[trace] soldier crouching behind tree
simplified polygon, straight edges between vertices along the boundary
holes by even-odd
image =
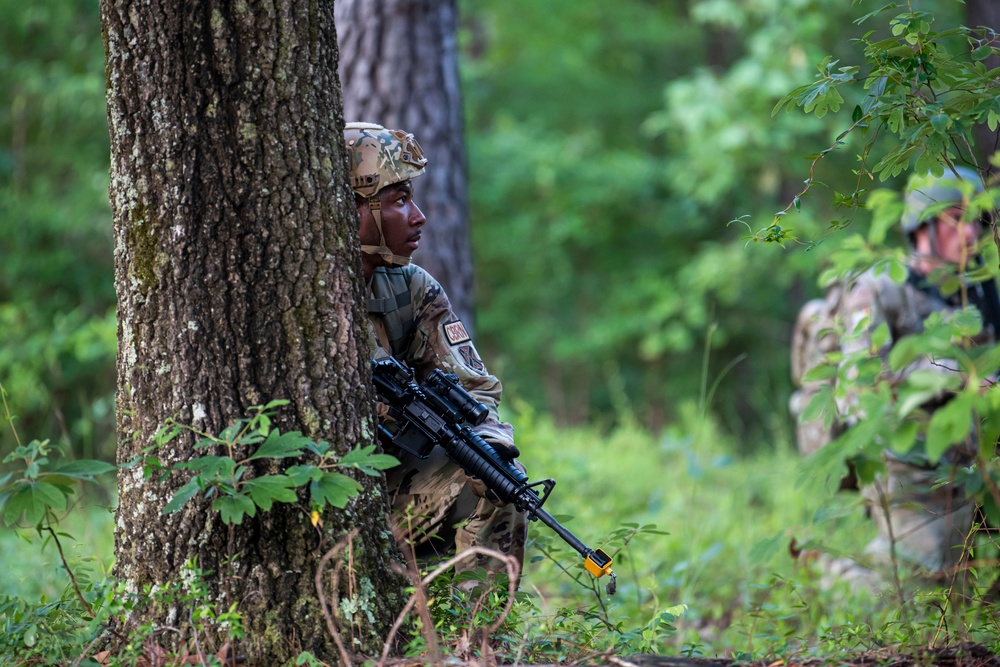
[[[793,413],[802,414],[809,394],[818,391],[824,380],[803,381],[801,374],[821,356],[838,348],[847,372],[847,391],[838,394],[838,415],[825,431],[821,421],[800,421],[799,448],[807,456],[843,432],[884,415],[865,413],[848,361],[876,354],[883,364],[879,379],[897,388],[915,373],[961,375],[957,362],[926,353],[899,370],[891,371],[887,363],[891,349],[904,337],[922,333],[931,314],[947,317],[971,304],[982,316],[983,330],[965,342],[970,346],[995,345],[1000,327],[1000,304],[994,279],[974,283],[965,278],[968,269],[977,265],[976,247],[985,221],[967,213],[969,196],[983,191],[981,178],[972,170],[959,167],[953,172],[948,168],[942,177],[915,176],[907,186],[901,226],[911,254],[905,281],[895,282],[885,271],[868,271],[828,293],[825,302],[816,300],[803,310],[793,334],[793,371],[801,388],[793,402]],[[878,573],[897,561],[946,586],[962,562],[973,523],[975,504],[955,480],[956,471],[973,463],[977,448],[977,427],[972,422],[963,440],[953,443],[939,460],[931,460],[920,440],[905,453],[893,451],[882,441],[884,471],[861,483],[861,492],[879,532],[858,561],[844,558],[820,560],[828,575],[872,588],[885,585]],[[946,405],[951,395],[942,390],[919,407],[929,415]],[[945,294],[939,286],[950,277],[960,279],[960,288]],[[885,334],[874,335],[881,326]]]
[[[488,372],[462,322],[457,318],[441,285],[428,273],[410,261],[411,255],[418,247],[425,218],[414,200],[413,179],[424,173],[427,161],[413,135],[401,130],[390,130],[374,123],[347,123],[344,133],[350,160],[350,179],[359,215],[363,273],[369,292],[368,306],[372,355],[376,360],[391,355],[412,369],[420,382],[436,369],[457,375],[462,386],[489,409],[489,417],[475,431],[502,456],[512,460],[520,454],[513,441],[513,428],[499,419],[497,412],[502,390],[500,381]],[[481,481],[471,478],[438,447],[424,460],[400,451],[389,451],[401,460],[401,465],[387,471],[386,478],[392,512],[391,523],[397,543],[419,558],[434,558],[455,549],[459,553],[476,545],[514,557],[522,567],[528,517],[513,506],[492,502]],[[463,559],[456,569],[464,571],[482,567],[491,573],[506,572],[506,566],[498,560],[480,556]]]

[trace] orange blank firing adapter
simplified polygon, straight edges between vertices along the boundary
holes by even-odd
[[[608,595],[614,595],[616,590],[616,576],[611,568],[612,562],[612,558],[600,548],[586,553],[584,566],[594,577],[599,578],[606,575],[610,575],[611,579],[606,588]]]

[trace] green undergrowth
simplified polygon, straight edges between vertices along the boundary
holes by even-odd
[[[614,557],[618,594],[610,597],[581,569],[580,558],[540,523],[531,524],[529,558],[522,589],[531,593],[538,619],[599,617],[623,637],[626,646],[660,653],[735,657],[826,654],[891,645],[938,645],[970,640],[994,644],[999,629],[979,600],[996,573],[983,569],[966,592],[972,602],[956,607],[935,587],[906,585],[902,601],[889,584],[861,588],[828,573],[830,560],[858,557],[876,532],[856,491],[837,491],[837,483],[808,475],[797,452],[788,442],[763,443],[746,456],[691,407],[682,408],[679,422],[658,436],[628,424],[609,430],[557,428],[548,418],[523,408],[513,419],[530,478],[554,477],[559,481],[546,508],[592,548],[600,547]]]
[[[552,477],[558,481],[544,507],[591,548],[602,548],[613,557],[618,592],[612,597],[603,588],[608,579],[596,580],[583,570],[581,557],[539,521],[531,524],[524,576],[513,612],[493,635],[492,645],[501,660],[531,662],[579,661],[604,652],[737,657],[828,656],[882,647],[939,646],[972,640],[997,650],[998,627],[978,602],[978,588],[970,604],[957,607],[935,588],[909,589],[904,604],[890,587],[855,592],[846,582],[823,576],[822,559],[857,555],[874,535],[873,523],[865,517],[856,492],[838,492],[824,481],[805,477],[800,457],[786,441],[764,442],[745,455],[691,407],[681,407],[678,422],[658,435],[627,423],[608,429],[557,427],[550,418],[519,405],[510,415],[531,481]],[[6,601],[0,620],[37,643],[40,631],[70,624],[78,604],[54,541],[32,530],[6,529],[0,534],[0,590]],[[58,525],[65,556],[87,600],[114,589],[100,587],[113,559],[113,516],[107,507],[81,498]],[[505,597],[496,589],[483,598],[449,586],[447,578],[436,581],[430,595],[436,633],[444,651],[477,653],[468,643],[473,628],[487,627],[498,619]],[[427,646],[419,631],[413,628],[408,651],[412,656],[424,656]],[[94,637],[92,626],[80,626],[78,652]],[[992,581],[992,573],[982,569],[976,582],[982,589]],[[73,645],[62,647],[62,655],[73,655]]]
[[[0,528],[0,593],[20,598],[32,603],[46,603],[58,599],[65,593],[70,582],[60,560],[58,551],[52,540],[38,535],[35,530]],[[85,583],[101,581],[109,574],[113,558],[113,514],[107,506],[96,505],[85,499],[61,521],[60,533],[69,538],[64,540],[63,547],[68,562],[78,577],[82,577]]]

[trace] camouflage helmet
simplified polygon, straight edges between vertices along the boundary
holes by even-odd
[[[940,213],[944,204],[963,205],[972,193],[983,192],[982,180],[976,171],[967,167],[957,166],[954,172],[948,167],[940,178],[929,174],[912,176],[907,186],[904,200],[905,206],[901,221],[902,230],[907,237],[932,219],[936,213]],[[970,183],[963,187],[959,180]]]
[[[372,197],[388,185],[409,180],[423,174],[427,161],[419,145],[412,134],[399,130],[390,130],[374,123],[352,122],[345,125],[345,139],[350,159],[350,185],[355,193],[366,198]]]

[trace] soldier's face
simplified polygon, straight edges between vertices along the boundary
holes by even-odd
[[[938,217],[936,223],[936,230],[937,256],[946,261],[957,264],[967,262],[975,250],[982,228],[981,223],[977,220],[971,221],[963,220],[963,210],[958,207],[952,207],[942,212]]]
[[[410,180],[388,186],[380,192],[382,228],[386,244],[393,254],[408,258],[417,250],[421,236],[421,228],[427,221],[413,199],[413,188]],[[379,245],[380,241],[379,232],[372,213],[366,201],[358,204],[358,210],[360,217],[360,235],[362,245]]]

